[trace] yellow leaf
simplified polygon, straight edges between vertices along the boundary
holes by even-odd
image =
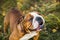
[[[4,17],[6,15],[4,10],[2,14]]]
[[[52,31],[54,34],[57,30],[56,29],[52,29]]]

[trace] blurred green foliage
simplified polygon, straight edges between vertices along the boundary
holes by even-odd
[[[0,40],[8,40],[8,36],[9,34],[6,36],[3,35],[3,23],[4,17],[9,10],[14,7],[16,7],[24,13],[26,13],[30,11],[35,11],[33,10],[40,12],[40,14],[42,14],[45,20],[45,25],[43,29],[40,33],[40,35],[39,40],[60,40],[60,4],[59,0],[56,2],[56,0],[0,0]]]

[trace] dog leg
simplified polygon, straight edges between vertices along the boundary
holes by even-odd
[[[35,36],[34,36],[33,40],[38,40],[39,37],[39,32],[37,32],[38,34]]]
[[[28,34],[26,34],[21,38],[19,39],[21,40],[28,40],[38,34],[34,31]]]

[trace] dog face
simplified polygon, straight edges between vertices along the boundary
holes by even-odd
[[[24,22],[25,27],[27,27],[29,29],[34,29],[39,30],[43,28],[45,22],[44,18],[40,15],[39,14],[38,12],[31,12],[27,14],[24,19],[25,21],[24,20],[25,24]]]

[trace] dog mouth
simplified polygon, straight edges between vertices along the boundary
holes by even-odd
[[[33,30],[38,30],[43,29],[44,25],[43,22],[39,22],[35,21],[33,24],[33,28],[34,26]]]
[[[43,25],[38,25],[38,27],[33,30],[39,31],[43,29]]]
[[[33,29],[29,29],[29,30],[34,31],[41,31],[42,30],[44,26],[42,25],[38,25],[37,27]]]
[[[36,30],[40,30],[40,25],[35,29]]]

